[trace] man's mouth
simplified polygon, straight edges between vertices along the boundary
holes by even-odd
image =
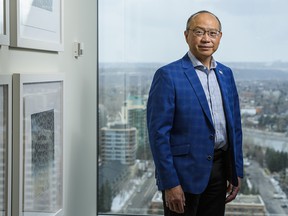
[[[206,49],[204,50],[210,49],[213,47],[207,46],[199,46],[200,49]]]

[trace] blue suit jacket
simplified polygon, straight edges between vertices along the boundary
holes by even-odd
[[[147,121],[150,144],[156,169],[156,177],[159,190],[165,190],[180,185],[185,192],[197,194],[202,193],[207,186],[213,162],[214,144],[214,139],[215,131],[205,94],[199,79],[187,53],[183,58],[165,66],[157,70],[154,76],[149,95],[147,106]],[[215,71],[221,91],[222,95],[226,119],[229,147],[229,179],[236,187],[238,183],[237,177],[243,177],[242,136],[241,122],[238,95],[235,83],[231,69],[217,62],[217,67]]]

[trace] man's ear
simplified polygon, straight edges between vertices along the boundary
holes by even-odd
[[[185,39],[187,43],[188,34],[188,31],[186,29],[184,32]]]
[[[220,32],[220,36],[219,34],[220,40],[222,37],[222,32]]]

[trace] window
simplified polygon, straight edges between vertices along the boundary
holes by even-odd
[[[153,163],[150,151],[146,127],[146,104],[151,81],[156,69],[163,65],[182,57],[188,50],[183,33],[188,18],[192,13],[205,9],[214,13],[221,19],[223,34],[220,47],[214,56],[216,60],[224,63],[232,68],[234,73],[240,98],[243,127],[243,148],[245,156],[245,177],[242,182],[241,192],[235,201],[227,206],[227,215],[235,215],[236,210],[243,215],[251,215],[255,211],[259,215],[271,214],[276,215],[288,215],[287,201],[288,189],[288,65],[288,41],[286,36],[288,32],[287,23],[288,15],[286,11],[288,4],[287,0],[252,0],[248,2],[238,0],[234,1],[226,0],[211,1],[207,0],[184,0],[180,2],[176,0],[99,0],[99,88],[98,92],[99,110],[99,154],[98,209],[99,213],[142,214],[162,214],[161,196],[157,191],[155,184]]]

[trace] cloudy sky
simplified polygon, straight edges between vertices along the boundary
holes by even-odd
[[[169,62],[180,58],[188,51],[188,47],[185,41],[184,32],[187,19],[190,15],[200,10],[208,10],[214,13],[220,18],[223,28],[223,34],[220,46],[215,56],[218,61],[227,62],[266,62],[283,61],[288,62],[288,0],[188,0],[99,0],[99,56],[100,62]]]

